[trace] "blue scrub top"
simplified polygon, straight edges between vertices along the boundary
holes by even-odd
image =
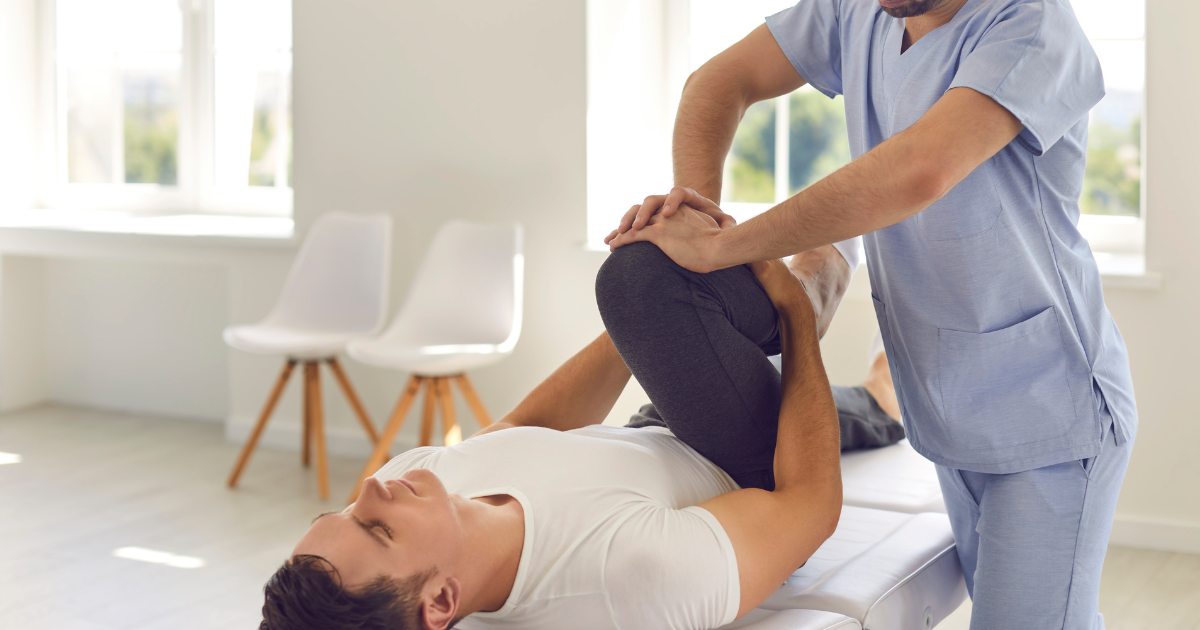
[[[949,88],[968,87],[989,96],[1013,113],[1026,126],[1015,140],[967,176],[943,198],[905,221],[864,236],[874,302],[909,438],[915,449],[938,464],[986,473],[1017,472],[1096,455],[1109,422],[1099,407],[1107,403],[1118,444],[1134,438],[1137,416],[1125,344],[1104,303],[1099,273],[1089,245],[1077,228],[1087,140],[1087,113],[1105,94],[1099,63],[1066,0],[969,0],[952,19],[900,53],[905,21],[886,15],[875,0],[806,0],[766,20],[770,31],[803,79],[827,96],[844,95],[850,150],[855,158],[918,121]]]

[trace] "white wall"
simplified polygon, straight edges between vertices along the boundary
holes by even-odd
[[[43,329],[50,398],[61,403],[117,409],[139,413],[219,420],[228,415],[227,356],[219,336],[228,318],[226,272],[221,266],[53,258],[44,261],[45,318]]]
[[[4,306],[0,313],[0,380],[0,410],[6,411],[23,408],[43,402],[50,397],[50,382],[46,358],[46,262],[40,258],[4,256],[0,260],[0,302]]]

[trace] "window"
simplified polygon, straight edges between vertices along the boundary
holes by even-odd
[[[670,132],[685,76],[761,24],[764,17],[795,4],[795,0],[593,0],[588,3],[588,241],[597,247],[628,207],[650,191],[667,190],[670,185]],[[1077,0],[1072,4],[1100,59],[1108,93],[1090,114],[1088,158],[1082,195],[1080,229],[1090,241],[1103,268],[1136,271],[1143,251],[1141,125],[1145,67],[1144,0]],[[751,106],[740,124],[725,166],[722,206],[743,222],[849,162],[844,109],[841,96],[831,101],[807,85],[789,95]]]
[[[831,100],[807,85],[793,93],[752,105],[743,117],[725,164],[721,203],[726,210],[743,221],[768,209],[849,162],[850,158],[843,101],[840,96]],[[793,0],[761,0],[733,3],[720,0],[690,0],[690,56],[693,70],[738,40],[762,23],[764,17],[794,5]]]
[[[1142,116],[1145,97],[1145,0],[1076,0],[1073,8],[1100,61],[1104,75],[1106,95],[1090,112],[1087,160],[1080,204],[1082,214],[1079,225],[1081,231],[1088,239],[1103,272],[1138,274],[1145,271],[1144,250],[1145,229],[1143,207]]]
[[[1083,194],[1080,201],[1082,211],[1089,214],[1141,216],[1141,125],[1145,69],[1144,2],[1125,0],[1079,0],[1075,6],[1077,16],[1100,60],[1104,75],[1106,95],[1091,111],[1089,122],[1089,137]]]
[[[164,212],[210,212],[291,215],[291,5],[289,0],[44,0],[48,19],[45,73],[44,156],[41,198],[42,206]]]

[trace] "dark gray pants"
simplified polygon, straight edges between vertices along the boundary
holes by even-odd
[[[740,486],[773,489],[773,462],[781,397],[780,374],[767,358],[781,351],[776,312],[769,298],[748,267],[739,266],[706,274],[693,273],[675,264],[653,244],[642,242],[624,246],[611,253],[597,276],[596,293],[602,319],[620,355],[653,402],[632,419],[631,426],[662,425],[729,474]],[[838,405],[843,450],[890,444],[904,437],[900,424],[888,418],[864,389],[834,387],[834,398]]]

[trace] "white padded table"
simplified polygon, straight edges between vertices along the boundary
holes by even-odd
[[[862,628],[866,630],[919,630],[931,628],[956,609],[966,599],[966,590],[948,519],[943,513],[908,514],[845,505],[837,530],[831,538],[759,608],[727,627],[751,630],[819,630],[825,628]],[[832,613],[836,616],[806,614],[818,611]]]
[[[896,444],[880,448],[846,452],[841,459],[844,499],[844,505],[882,509],[913,514],[925,512],[946,512],[934,464],[913,450],[905,438]]]
[[[822,611],[806,610],[796,610],[774,611],[762,609],[755,609],[734,622],[717,630],[731,630],[735,629],[756,630],[862,630],[861,624],[856,620],[839,614]]]

